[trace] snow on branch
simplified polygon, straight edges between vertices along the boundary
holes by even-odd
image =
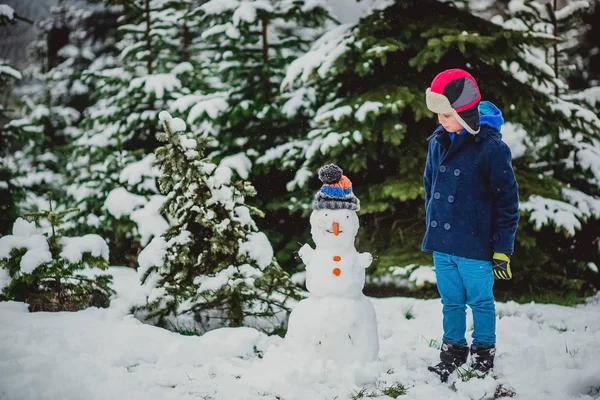
[[[205,13],[215,15],[232,12],[240,14],[238,18],[248,18],[259,9],[268,12],[273,12],[273,6],[266,0],[255,0],[251,2],[239,0],[210,0],[201,6],[200,9]]]
[[[299,3],[300,3],[302,12],[310,12],[318,8],[322,8],[327,10],[331,14],[330,7],[326,0],[305,0],[302,2],[298,2],[297,0],[280,0],[279,7],[285,12],[287,12],[295,7],[298,7]]]
[[[11,77],[17,80],[21,80],[22,79],[22,75],[20,72],[9,65],[0,62],[0,76],[2,75],[6,75]]]
[[[594,87],[588,88],[579,92],[565,96],[563,97],[567,100],[576,101],[582,101],[586,103],[592,107],[595,107],[600,104],[600,86],[596,86]]]
[[[303,153],[308,145],[308,140],[294,140],[272,148],[266,150],[264,155],[260,156],[256,161],[257,164],[268,164],[276,160],[283,160],[282,166],[284,168],[293,166],[295,164],[285,160],[288,158],[294,158]]]
[[[15,24],[17,20],[23,21],[33,25],[35,22],[27,18],[21,16],[15,13],[14,9],[6,4],[0,4],[0,26],[5,25],[8,23]]]
[[[583,211],[572,205],[564,201],[546,198],[538,195],[531,195],[527,201],[520,203],[519,209],[529,214],[529,221],[534,223],[535,229],[538,230],[545,226],[551,225],[555,227],[557,231],[564,231],[568,236],[574,236],[576,231],[581,229],[581,222],[585,220],[586,216]]]
[[[251,24],[255,22],[257,18],[257,8],[255,4],[248,2],[244,2],[233,12],[233,22],[235,26],[239,26],[243,22],[248,23],[246,24]]]
[[[14,222],[12,235],[7,235],[0,238],[0,259],[9,259],[13,250],[22,248],[25,252],[20,261],[20,269],[21,273],[28,274],[32,273],[38,266],[48,263],[52,261],[52,257],[47,239],[43,234],[39,233],[34,223],[26,221],[22,218],[19,218]]]
[[[303,82],[307,82],[314,78],[315,72],[321,77],[329,75],[335,62],[348,50],[348,44],[352,42],[353,38],[350,34],[353,25],[349,24],[343,24],[329,31],[316,41],[307,53],[292,62],[288,68],[286,75],[281,85],[282,90],[285,90],[293,85],[294,82],[300,79]]]
[[[246,241],[239,240],[239,255],[246,255],[256,262],[259,268],[263,270],[271,264],[273,260],[274,252],[267,236],[262,232],[251,232],[246,237]]]
[[[178,132],[184,132],[187,128],[185,123],[182,119],[178,118],[173,118],[169,113],[165,111],[161,111],[159,114],[159,120],[163,123],[167,124],[171,132],[175,133]],[[196,148],[195,143],[191,148]],[[182,147],[187,148],[186,145]]]
[[[5,18],[9,20],[10,21],[14,20],[14,9],[11,7],[5,4],[0,4],[0,18]]]
[[[315,117],[315,123],[322,123],[327,121],[332,120],[337,122],[344,118],[353,115],[353,108],[349,105],[344,105],[339,107],[333,108],[327,110],[323,110],[325,106],[329,106],[327,104],[323,107],[317,111],[317,115]]]
[[[501,129],[503,141],[508,145],[511,151],[513,160],[523,156],[526,152],[531,143],[527,133],[520,124],[510,123],[505,123]]]
[[[593,177],[592,182],[600,188],[600,142],[595,141],[595,145],[588,143],[573,140],[572,142],[576,150],[576,157],[581,167],[585,170],[589,170]]]
[[[194,94],[192,95],[183,96],[172,103],[171,109],[180,113],[187,111],[189,109],[187,120],[188,124],[192,124],[205,116],[213,120],[217,118],[222,114],[229,109],[229,104],[228,100],[229,94],[225,92],[215,94],[205,95]]]
[[[314,87],[301,87],[290,93],[284,93],[284,98],[287,99],[281,110],[284,115],[288,118],[292,118],[299,114],[300,110],[304,109],[312,113],[311,107],[316,101],[316,91]]]
[[[562,197],[566,200],[571,204],[577,207],[581,212],[583,217],[588,218],[593,218],[600,219],[600,198],[588,195],[580,191],[569,188],[564,188],[562,191]]]
[[[173,74],[155,74],[135,78],[130,81],[130,89],[134,89],[143,86],[145,93],[155,95],[157,99],[162,99],[165,92],[171,92],[182,87],[181,81]]]
[[[228,156],[223,158],[219,165],[219,166],[224,167],[228,167],[233,170],[243,179],[247,179],[249,175],[252,166],[252,162],[245,153],[239,153],[234,155]]]
[[[97,234],[88,234],[81,237],[61,237],[61,243],[63,246],[60,256],[71,263],[76,263],[81,262],[85,253],[89,253],[94,257],[101,257],[108,261],[109,257],[109,249],[105,240]]]
[[[548,20],[549,16],[546,8],[544,5],[536,3],[535,1],[511,0],[508,5],[508,9],[510,13],[515,15],[522,14],[537,14],[541,19]]]
[[[121,186],[110,191],[104,203],[104,208],[109,214],[118,219],[123,217],[127,217],[135,223],[140,236],[140,242],[144,247],[151,238],[159,236],[167,230],[170,225],[161,214],[160,210],[166,198],[162,195],[153,195],[148,198],[144,196],[131,193]]]
[[[580,0],[582,1],[571,1],[567,3],[564,7],[559,10],[555,12],[555,16],[558,21],[564,20],[578,13],[586,10],[590,8],[590,5],[588,1]]]
[[[600,128],[600,119],[596,113],[589,109],[583,107],[577,104],[558,98],[554,98],[554,102],[549,105],[553,110],[562,112],[567,118],[576,118],[584,120],[587,123]]]
[[[155,181],[159,174],[158,169],[154,165],[156,159],[154,153],[150,153],[141,160],[127,164],[120,173],[119,180],[122,183],[132,186],[139,185],[140,189],[149,191],[154,193],[158,192]]]

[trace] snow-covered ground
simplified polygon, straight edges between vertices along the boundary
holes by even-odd
[[[286,351],[281,337],[269,337],[250,328],[231,328],[212,331],[202,337],[184,336],[141,323],[126,313],[129,305],[140,297],[136,273],[129,269],[111,268],[118,295],[109,309],[89,309],[74,313],[28,313],[26,304],[11,302],[0,303],[0,400],[71,399],[75,400],[196,399],[348,399],[360,395],[380,394],[379,399],[391,398],[381,394],[383,389],[397,383],[404,385],[408,392],[398,399],[492,399],[499,385],[515,391],[518,399],[541,400],[600,399],[600,295],[588,300],[588,304],[572,308],[553,305],[498,303],[498,352],[496,360],[496,378],[474,379],[464,382],[453,375],[450,384],[442,384],[426,368],[437,360],[438,350],[430,345],[441,337],[441,306],[439,300],[419,300],[408,298],[372,299],[377,313],[380,339],[379,361],[364,365],[337,365],[333,362],[315,359],[301,349],[296,353]]]

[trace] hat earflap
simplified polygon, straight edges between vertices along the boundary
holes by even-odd
[[[447,97],[442,94],[436,93],[431,91],[431,87],[426,90],[426,103],[429,110],[437,114],[452,114],[461,125],[470,133],[474,135],[478,133],[480,129],[479,126],[476,131],[468,125],[465,121],[453,107]]]

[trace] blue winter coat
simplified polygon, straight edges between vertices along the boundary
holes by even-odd
[[[510,149],[501,139],[500,127],[504,123],[500,110],[490,102],[480,102],[480,130],[478,134],[455,135],[453,141],[442,127],[437,128],[429,144],[427,161],[424,176],[426,216],[427,229],[421,249],[430,252],[436,251],[463,257],[482,260],[491,260],[494,252],[513,254],[515,234],[519,218],[517,184],[511,164],[512,159]]]

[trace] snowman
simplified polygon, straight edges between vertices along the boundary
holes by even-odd
[[[290,314],[286,343],[297,349],[316,352],[319,356],[343,363],[363,363],[376,360],[379,347],[376,316],[372,303],[362,292],[365,282],[365,271],[372,261],[371,253],[357,253],[354,243],[359,227],[357,212],[360,207],[360,201],[353,194],[351,181],[343,174],[342,169],[332,163],[319,169],[319,178],[324,184],[313,200],[313,211],[310,217],[311,232],[316,248],[311,248],[307,243],[299,250],[299,255],[306,266],[306,286],[311,296],[301,301]]]

